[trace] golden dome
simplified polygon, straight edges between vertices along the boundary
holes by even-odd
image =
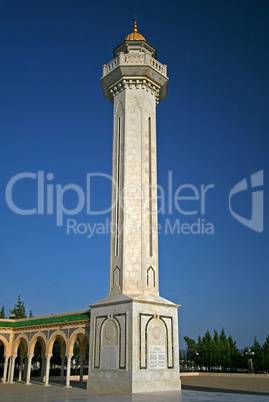
[[[137,24],[135,19],[134,24],[134,28],[133,32],[128,35],[125,40],[139,40],[146,41],[144,37],[140,34],[138,33],[137,28]]]

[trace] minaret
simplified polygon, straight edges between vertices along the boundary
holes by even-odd
[[[137,30],[137,25],[135,20],[133,32],[114,50],[114,59],[103,67],[102,88],[104,97],[112,102],[114,110],[113,135],[112,201],[109,296],[91,306],[89,368],[88,389],[97,392],[138,392],[180,390],[177,310],[178,306],[159,296],[157,208],[156,123],[156,105],[167,96],[168,86],[167,67],[156,60],[156,51]]]
[[[158,295],[158,249],[157,226],[157,192],[156,159],[156,105],[167,96],[168,80],[166,73],[167,68],[156,60],[156,50],[146,42],[145,38],[137,32],[137,26],[135,20],[133,32],[127,36],[124,42],[114,50],[115,59],[107,65],[103,66],[103,76],[101,80],[104,97],[111,101],[114,107],[113,144],[113,178],[112,199],[110,269],[110,279],[109,294],[121,293],[130,295],[145,294]]]

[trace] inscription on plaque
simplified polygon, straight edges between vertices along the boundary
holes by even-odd
[[[166,368],[165,363],[165,351],[162,347],[158,346],[154,346],[150,348],[149,363],[149,368],[152,369],[162,369]]]
[[[102,347],[102,351],[101,368],[104,369],[117,369],[117,354],[118,348],[115,346],[104,346]]]

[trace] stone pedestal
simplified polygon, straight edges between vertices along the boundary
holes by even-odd
[[[158,296],[144,296],[130,297],[125,295],[109,296],[91,307],[90,363],[88,382],[88,389],[95,392],[123,392],[132,393],[180,390],[178,332],[177,310],[178,306]]]

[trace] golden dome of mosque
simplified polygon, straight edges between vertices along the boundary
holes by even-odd
[[[125,40],[139,40],[146,41],[144,37],[140,34],[138,33],[137,28],[137,24],[135,19],[134,23],[134,27],[133,32],[128,35]]]

